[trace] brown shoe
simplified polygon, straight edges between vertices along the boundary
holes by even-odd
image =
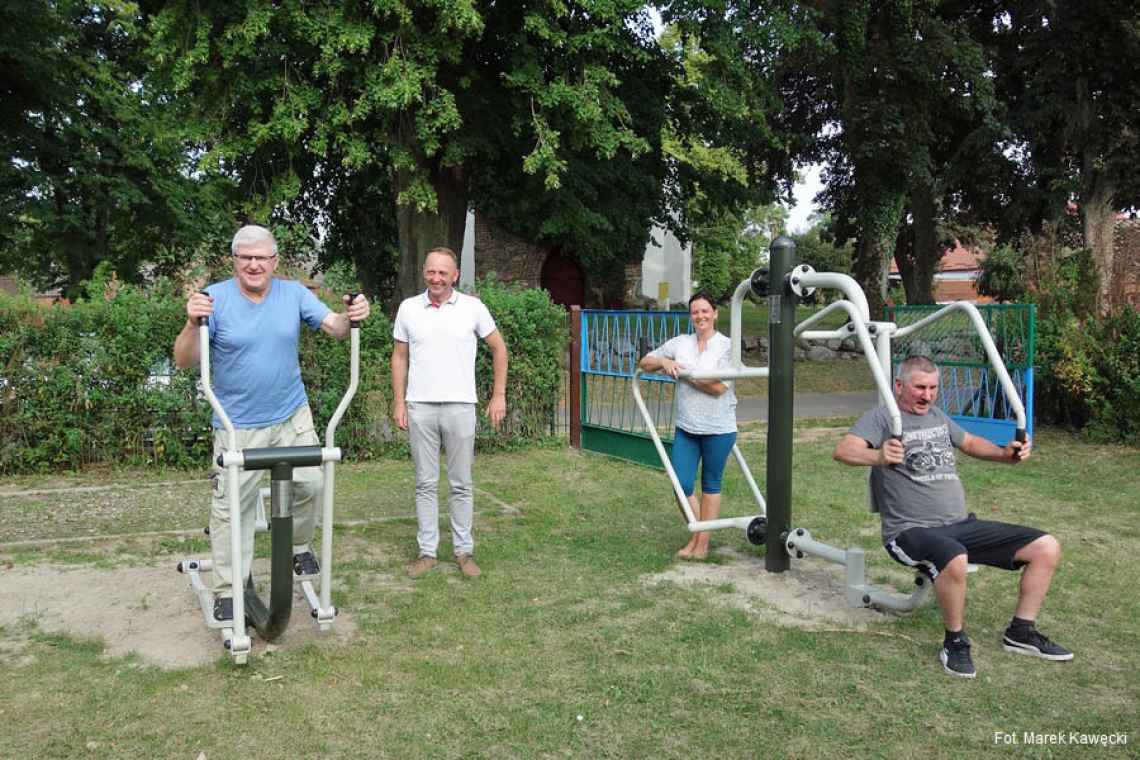
[[[411,578],[415,579],[423,575],[437,567],[439,563],[438,558],[422,555],[413,563],[408,568],[408,573]]]
[[[474,560],[472,555],[468,554],[456,554],[456,560],[460,570],[464,576],[471,578],[477,577],[481,575],[481,571]]]

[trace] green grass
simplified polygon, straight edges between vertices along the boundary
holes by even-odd
[[[843,360],[827,361],[805,361],[795,361],[794,370],[795,394],[837,394],[873,391],[875,387],[873,377],[866,361]],[[765,378],[737,380],[736,391],[738,397],[768,397],[768,380]],[[745,358],[745,365],[760,364]]]
[[[875,390],[873,378],[865,361],[839,360],[835,361],[799,361],[795,363],[795,374],[796,392],[824,394],[860,392]],[[743,337],[768,336],[769,309],[766,302],[761,305],[746,300],[742,305],[741,318]],[[767,396],[767,379],[746,379],[737,382],[736,392],[739,397]],[[717,329],[725,335],[730,335],[731,308],[726,305],[718,309]],[[816,329],[838,328],[846,322],[846,315],[837,313],[825,318]],[[801,322],[820,311],[821,307],[796,306],[796,322]],[[761,364],[757,358],[745,355],[745,363],[751,366]]]
[[[1042,628],[1077,653],[1074,663],[1051,664],[1003,653],[998,643],[1016,593],[1016,575],[987,569],[971,577],[967,617],[980,674],[974,683],[950,679],[936,662],[942,626],[932,603],[907,617],[885,617],[866,631],[801,630],[716,602],[733,588],[648,584],[644,579],[668,569],[685,536],[663,474],[610,459],[550,449],[480,456],[476,462],[478,556],[486,574],[475,583],[441,572],[407,584],[400,575],[415,551],[410,463],[392,460],[338,469],[342,525],[335,602],[350,610],[358,630],[350,642],[261,652],[242,668],[222,656],[211,666],[169,672],[104,653],[100,642],[45,633],[26,623],[0,630],[0,755],[15,757],[459,757],[826,757],[1129,756],[1139,741],[1140,605],[1128,559],[1140,539],[1140,451],[1087,444],[1047,430],[1038,437],[1033,458],[1017,467],[962,462],[970,508],[985,516],[1037,524],[1058,535],[1066,555],[1042,616]],[[871,577],[905,585],[909,577],[878,549],[877,520],[865,511],[865,473],[830,461],[837,430],[805,426],[796,434],[794,520],[834,546],[865,545]],[[56,538],[68,524],[59,513],[79,510],[91,535],[121,535],[127,510],[89,492],[24,504],[15,514],[22,538]],[[1129,733],[1129,746],[1111,751],[995,746],[994,731]],[[175,538],[87,541],[70,562],[104,563],[127,542],[138,556],[159,559],[183,549]],[[200,482],[164,502],[170,527],[201,528],[207,488]],[[99,481],[138,507],[157,491],[141,473],[125,482],[101,474]],[[747,513],[744,482],[731,465],[726,483],[726,513]],[[0,554],[0,565],[60,559],[63,548]],[[764,437],[748,437],[742,445],[762,481]],[[739,533],[716,534],[713,545],[755,552]],[[129,521],[130,530],[157,529],[162,523],[150,514]],[[518,509],[513,515],[491,506],[489,495]]]
[[[744,336],[762,336],[767,337],[769,329],[769,310],[767,302],[757,303],[747,299],[742,305],[741,314],[742,332]],[[725,335],[730,335],[731,313],[730,303],[718,307],[717,329]],[[838,312],[825,318],[815,329],[833,329],[843,326],[847,320],[845,312]],[[796,324],[801,322],[822,310],[824,306],[810,306],[796,305]]]

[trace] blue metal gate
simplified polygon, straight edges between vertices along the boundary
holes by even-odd
[[[940,377],[939,406],[966,430],[1003,446],[1013,438],[1016,422],[975,331],[964,314],[951,314],[910,336],[892,342],[892,360],[895,370],[909,354],[928,355],[941,369]],[[1034,304],[989,304],[976,306],[994,341],[1025,408],[1027,433],[1032,437],[1034,410],[1033,400],[1036,313]],[[935,305],[888,307],[887,318],[901,328],[919,321],[943,307]]]
[[[581,324],[581,444],[583,449],[614,456],[661,469],[660,461],[630,392],[633,373],[641,356],[677,335],[691,332],[689,313],[680,311],[583,310]],[[666,448],[671,454],[674,380],[666,376],[651,375],[643,377],[643,396]]]

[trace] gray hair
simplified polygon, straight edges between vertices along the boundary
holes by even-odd
[[[459,258],[453,250],[445,246],[439,246],[428,251],[425,255],[425,262],[427,256],[434,254],[440,254],[445,255],[451,258],[457,269],[459,266]]]
[[[277,243],[272,233],[266,228],[255,225],[247,225],[240,228],[234,236],[231,243],[231,253],[236,256],[240,247],[255,246],[261,246],[267,243],[272,249],[272,254],[277,255]]]
[[[938,367],[929,357],[921,355],[910,355],[901,364],[897,379],[902,382],[906,383],[916,371],[925,373],[938,372]]]

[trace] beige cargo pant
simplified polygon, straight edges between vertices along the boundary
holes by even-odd
[[[214,484],[209,521],[213,563],[211,587],[217,597],[232,597],[231,524],[227,489],[228,481],[225,471],[216,461],[227,449],[227,433],[223,430],[214,430],[214,453],[210,478]],[[321,467],[294,468],[293,529],[294,554],[308,550],[314,534],[323,483]],[[238,449],[273,447],[319,445],[308,404],[300,406],[289,420],[268,427],[236,430]],[[238,478],[241,509],[242,545],[241,567],[248,578],[253,555],[257,494],[265,472],[239,470]]]

